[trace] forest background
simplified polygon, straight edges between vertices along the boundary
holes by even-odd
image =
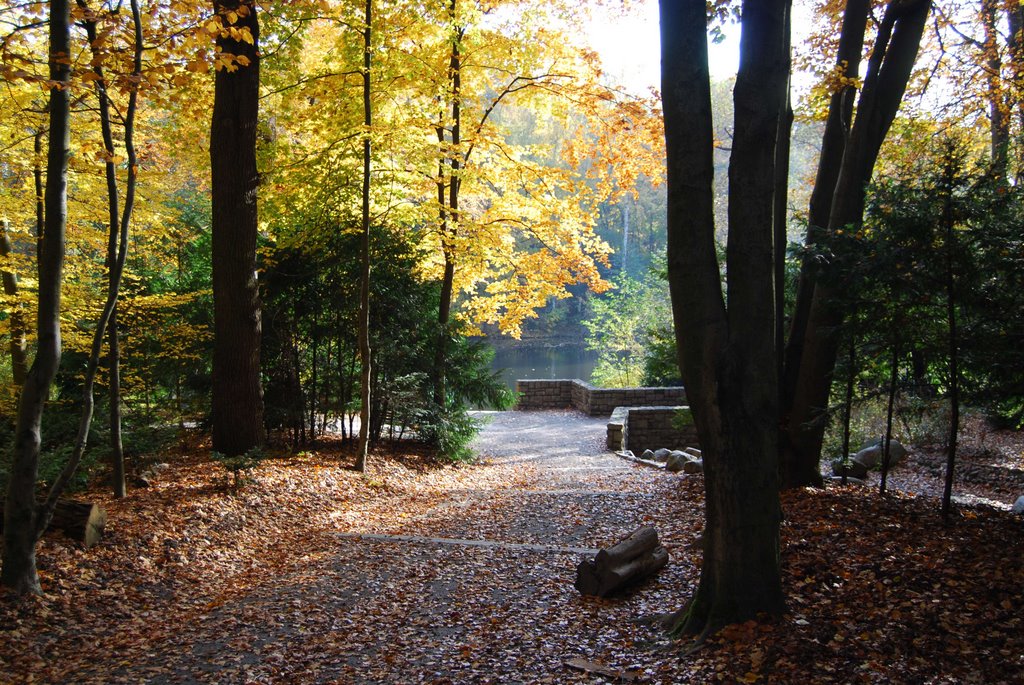
[[[473,429],[466,407],[509,403],[479,339],[525,338],[544,345],[585,338],[598,355],[595,382],[619,385],[678,382],[662,256],[665,249],[664,146],[658,93],[642,96],[605,76],[594,51],[575,30],[589,9],[574,3],[454,2],[431,8],[401,2],[378,8],[369,50],[362,3],[290,2],[260,12],[259,252],[265,427],[295,447],[331,428],[352,436],[359,399],[359,298],[364,142],[373,142],[369,204],[372,437],[401,437],[413,427],[444,452],[459,457]],[[121,293],[110,327],[117,337],[119,378],[109,355],[98,370],[99,410],[114,415],[123,404],[126,454],[133,470],[189,427],[208,425],[213,354],[209,161],[213,73],[246,70],[249,58],[217,48],[215,40],[253,43],[235,12],[212,13],[205,4],[173,1],[143,4],[135,17],[123,5],[78,3],[72,9],[68,256],[62,290],[65,355],[51,398],[39,479],[52,482],[75,441],[83,406],[81,387],[112,262],[109,175],[138,181]],[[995,2],[939,3],[903,107],[875,170],[880,184],[864,230],[857,233],[843,274],[865,285],[847,294],[878,308],[862,307],[848,336],[856,393],[868,407],[897,376],[916,389],[906,411],[924,414],[950,387],[940,326],[915,328],[913,343],[894,352],[894,330],[907,337],[909,322],[942,322],[949,300],[933,297],[942,267],[923,258],[942,240],[920,229],[938,209],[925,201],[941,186],[964,204],[957,214],[960,290],[984,296],[962,302],[967,344],[963,372],[970,381],[968,397],[1012,423],[1021,421],[1020,321],[1006,317],[1020,270],[1016,184],[982,185],[993,163],[1012,182],[1020,172],[1021,83],[1013,14]],[[1,213],[5,237],[3,330],[11,353],[2,357],[4,431],[12,431],[16,398],[34,345],[37,240],[42,233],[47,111],[46,6],[41,2],[4,7]],[[796,52],[808,84],[797,96],[789,199],[791,240],[800,239],[828,99],[859,80],[836,71],[834,57],[842,2],[816,5],[815,28]],[[714,84],[717,210],[724,212],[731,119],[731,81]],[[117,448],[113,420],[91,424],[82,481]],[[828,259],[794,247],[788,273],[792,282],[802,258]],[[713,30],[730,31],[728,3]],[[365,120],[366,97],[375,111],[372,125]]]

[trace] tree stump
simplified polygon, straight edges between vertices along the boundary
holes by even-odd
[[[637,529],[622,541],[611,547],[599,550],[594,559],[585,559],[578,565],[575,587],[581,594],[604,597],[634,582],[651,576],[668,563],[668,551],[659,544],[656,529],[650,526],[645,526]]]
[[[101,538],[106,522],[106,514],[104,509],[97,504],[66,499],[60,499],[57,503],[51,520],[48,529],[57,529],[73,540],[80,542],[87,549],[98,543]],[[0,534],[3,529],[3,516],[0,514]],[[3,509],[4,502],[0,499],[0,513]]]

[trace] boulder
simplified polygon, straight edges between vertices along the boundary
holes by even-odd
[[[1013,514],[1020,515],[1024,515],[1024,495],[1021,495],[1015,502],[1012,506],[1011,510]]]
[[[689,461],[684,453],[680,452],[671,452],[665,462],[665,470],[672,472],[677,472],[684,470],[685,466]]]
[[[654,452],[648,448],[641,454],[640,458],[646,460],[654,460],[655,456]]]
[[[846,483],[850,485],[859,485],[863,486],[867,484],[865,480],[858,478],[847,476]],[[842,476],[832,476],[828,478],[830,481],[842,485]]]
[[[693,447],[686,447],[683,451],[695,458],[700,459],[702,458],[702,453],[700,449]]]
[[[842,459],[837,459],[832,462],[832,469],[834,476],[841,478],[844,474],[849,478],[855,478],[863,480],[867,477],[868,467],[862,463],[854,460],[848,464],[844,464]]]
[[[653,452],[653,458],[655,461],[666,462],[671,454],[671,450],[666,448],[662,448],[657,450]]]
[[[702,460],[696,459],[692,459],[684,462],[682,469],[685,474],[703,474],[703,464]]]
[[[884,439],[864,447],[853,456],[852,460],[864,466],[868,469],[874,468],[881,465],[883,453],[883,449]],[[906,448],[898,441],[894,439],[890,441],[890,457],[889,464],[890,468],[897,465],[903,460],[907,453]]]

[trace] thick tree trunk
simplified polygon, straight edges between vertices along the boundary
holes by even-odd
[[[26,335],[24,318],[20,305],[15,301],[18,291],[18,278],[16,272],[6,270],[1,273],[5,295],[11,299],[9,333],[10,338],[9,349],[11,360],[13,384],[18,388],[23,385],[28,372],[28,367],[26,347]],[[1,219],[0,224],[0,256],[6,257],[12,253],[12,246],[8,232],[9,228],[7,219]]]
[[[41,437],[40,432],[44,406],[61,358],[60,308],[66,228],[67,196],[67,168],[70,144],[70,13],[68,0],[51,0],[49,28],[49,77],[54,86],[49,91],[49,126],[45,199],[45,225],[39,262],[37,351],[20,396],[8,488],[4,508],[3,561],[0,583],[19,594],[41,592],[36,566],[35,546],[41,533],[35,493]]]
[[[862,221],[866,189],[879,151],[899,107],[916,58],[923,29],[931,4],[928,0],[892,0],[879,29],[854,123],[842,157],[842,163],[834,188],[827,226],[829,234],[841,229],[858,228]],[[798,316],[801,307],[808,306],[801,331],[794,320],[785,376],[793,382],[788,409],[782,417],[786,437],[783,485],[789,487],[820,483],[818,467],[827,417],[828,402],[839,345],[839,329],[846,314],[835,304],[832,289],[821,280],[815,280],[809,305],[798,300]]]
[[[805,257],[798,282],[795,303],[785,350],[783,373],[780,379],[782,408],[781,423],[784,429],[780,437],[780,474],[783,488],[821,484],[816,462],[798,460],[788,441],[789,412],[804,350],[804,339],[815,283],[816,266],[813,254]],[[833,197],[851,127],[856,90],[855,86],[848,82],[835,89],[831,96],[814,186],[810,197],[805,244],[813,253],[826,235]],[[837,69],[842,69],[842,78],[855,79],[859,71],[870,4],[869,0],[848,0],[844,13],[836,60]]]
[[[704,0],[661,2],[663,98],[668,159],[669,277],[680,362],[704,456],[707,522],[704,537],[704,559],[699,588],[687,609],[677,617],[676,630],[701,633],[762,613],[779,614],[783,608],[779,554],[780,509],[777,484],[777,423],[778,399],[775,335],[773,200],[775,185],[775,147],[787,84],[786,0],[746,1],[742,9],[741,65],[734,92],[735,134],[730,166],[729,227],[727,258],[729,309],[725,310],[714,247],[712,137],[705,8]]]
[[[260,374],[261,317],[256,268],[258,170],[256,162],[256,136],[259,96],[258,10],[253,0],[214,0],[213,6],[224,25],[228,26],[228,13],[237,14],[236,28],[249,31],[253,43],[221,36],[217,40],[218,51],[246,58],[249,64],[238,64],[233,72],[223,68],[217,69],[210,145],[212,178],[212,234],[214,321],[214,348],[212,390],[212,445],[214,450],[229,455],[239,455],[264,443],[263,398]]]

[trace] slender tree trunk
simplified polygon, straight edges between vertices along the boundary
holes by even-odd
[[[459,214],[460,170],[462,166],[461,146],[461,77],[462,65],[461,44],[465,31],[463,27],[457,25],[457,0],[450,0],[449,9],[450,29],[452,33],[451,53],[448,73],[451,90],[451,111],[452,119],[450,149],[446,144],[444,126],[439,124],[437,131],[441,154],[437,186],[440,209],[441,237],[445,261],[440,298],[438,319],[439,327],[435,363],[434,402],[442,411],[446,406],[447,399],[446,380],[447,354],[455,265],[454,248],[447,242],[458,233],[460,218]]]
[[[364,120],[362,206],[361,283],[359,323],[359,343],[361,362],[361,405],[359,439],[355,468],[361,472],[365,471],[371,435],[371,366],[372,358],[370,344],[370,283],[371,273],[370,250],[370,201],[371,145],[370,132],[372,124],[371,91],[372,4],[372,0],[366,0],[365,5],[363,80],[363,98]]]
[[[852,336],[849,343],[848,360],[848,373],[844,403],[842,457],[844,467],[850,462],[850,431],[852,412],[853,395],[856,376],[856,346],[855,341]],[[847,469],[843,467],[841,481],[843,485],[847,485]]]
[[[944,205],[942,219],[943,223],[945,250],[945,285],[946,295],[950,417],[947,457],[942,504],[942,516],[945,523],[949,522],[954,474],[957,454],[960,413],[959,338],[956,310],[957,297],[956,290],[955,257],[957,252],[957,242],[952,194],[955,183],[955,161],[950,158],[947,162]]]
[[[1009,60],[1010,76],[1010,101],[1016,103],[1016,116],[1018,131],[1018,138],[1024,137],[1024,89],[1024,37],[1022,33],[1024,29],[1024,8],[1018,2],[1009,2],[1007,6],[1007,18],[1008,30],[1007,53]],[[1024,141],[1018,139],[1015,149],[1014,161],[1016,169],[1014,170],[1017,186],[1024,182]]]
[[[883,496],[886,490],[888,472],[890,465],[891,444],[892,428],[898,381],[899,355],[899,345],[897,341],[893,343],[890,375],[886,419],[886,429],[883,442],[881,466],[880,493]]]
[[[699,588],[687,608],[676,616],[676,630],[702,634],[762,612],[775,615],[784,609],[779,560],[780,507],[778,498],[777,427],[778,403],[775,338],[773,199],[775,186],[775,147],[788,77],[785,0],[747,0],[742,9],[741,64],[735,88],[735,135],[729,170],[728,311],[722,296],[714,245],[712,135],[706,28],[706,4],[703,0],[661,1],[663,99],[668,160],[669,276],[680,362],[705,458],[706,520],[703,563]]]
[[[18,278],[16,272],[6,270],[1,273],[5,295],[11,299],[10,312],[10,326],[9,330],[10,340],[9,347],[12,369],[12,380],[15,387],[19,388],[23,386],[28,370],[25,323],[21,305],[16,301],[18,290]],[[0,256],[5,257],[9,256],[13,250],[9,235],[8,219],[1,219],[0,224]]]
[[[34,157],[33,174],[36,199],[36,216],[35,226],[36,250],[37,278],[41,278],[42,245],[43,238],[45,231],[45,210],[43,172],[42,164],[43,154],[42,142],[44,137],[42,129],[35,131],[34,140]]]
[[[19,402],[11,468],[4,508],[3,561],[0,583],[18,594],[41,593],[37,571],[35,548],[40,534],[39,511],[35,498],[43,409],[61,358],[60,312],[67,211],[67,168],[70,144],[70,10],[68,0],[51,0],[49,4],[49,79],[52,84],[49,93],[49,125],[45,198],[45,227],[40,250],[38,296],[37,353],[23,386]]]
[[[997,23],[999,19],[999,0],[982,0],[981,17],[984,34],[983,50],[985,62],[987,95],[989,102],[990,132],[990,151],[992,168],[999,178],[1005,181],[1008,171],[1008,157],[1010,138],[1010,120],[1005,93],[1002,81],[1002,61],[999,50]]]
[[[248,64],[236,64],[236,69],[219,68],[216,72],[210,146],[212,177],[212,234],[214,321],[214,348],[212,390],[212,449],[227,455],[239,455],[264,444],[263,399],[260,372],[261,315],[256,270],[258,171],[256,161],[256,135],[259,99],[259,29],[256,4],[251,0],[214,0],[213,7],[225,27],[229,24],[228,14],[238,15],[234,28],[249,31],[252,43],[222,35],[217,40],[218,51],[247,59]]]
[[[786,11],[785,46],[787,77],[785,101],[780,115],[775,152],[775,177],[773,219],[775,314],[775,330],[776,370],[780,395],[780,406],[784,400],[781,380],[784,374],[786,267],[786,252],[788,241],[788,180],[790,165],[791,135],[794,116],[791,104],[791,16],[792,0],[789,0]]]
[[[931,6],[930,0],[893,0],[887,7],[870,60],[855,120],[842,156],[842,162],[834,187],[827,225],[829,234],[841,229],[858,228],[862,222],[866,189],[880,148],[899,107],[916,58],[925,21]],[[783,486],[790,487],[820,483],[819,465],[822,442],[827,421],[827,408],[839,342],[838,331],[846,313],[835,304],[832,289],[820,279],[814,281],[809,303],[805,300],[809,291],[798,292],[798,303],[787,356],[786,377],[792,384],[787,410],[782,414],[785,437]],[[806,319],[800,312],[806,306]]]

